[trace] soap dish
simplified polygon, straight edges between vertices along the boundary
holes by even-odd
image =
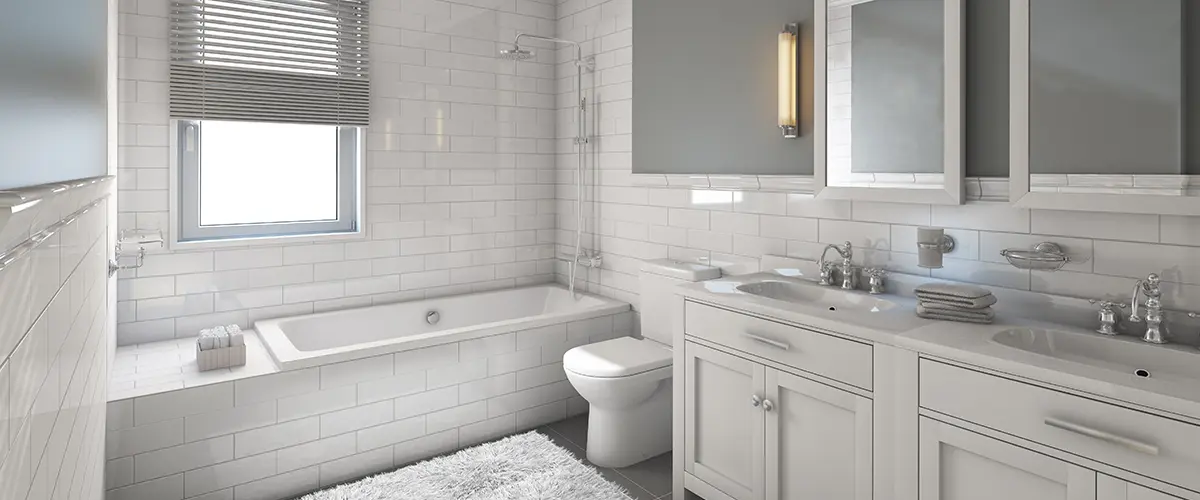
[[[1035,246],[1033,250],[1005,249],[1000,252],[1008,261],[1013,266],[1024,270],[1057,271],[1070,262],[1070,258],[1063,252],[1061,247],[1055,243],[1043,242]]]

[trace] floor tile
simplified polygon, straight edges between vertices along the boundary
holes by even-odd
[[[669,452],[624,468],[616,469],[620,473],[633,481],[647,491],[657,496],[661,496],[671,491],[672,483],[672,453]]]
[[[580,447],[586,448],[587,440],[587,414],[585,414],[550,424],[549,427],[553,430]]]

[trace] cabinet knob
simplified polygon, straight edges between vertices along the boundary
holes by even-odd
[[[769,399],[762,402],[762,406],[765,411],[770,412],[774,409],[774,405]]]
[[[757,395],[752,395],[751,402],[753,407],[759,407],[762,403],[762,402],[761,398]]]

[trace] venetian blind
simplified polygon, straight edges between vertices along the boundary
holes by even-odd
[[[368,0],[172,0],[171,9],[170,109],[173,118],[365,126],[369,123]]]

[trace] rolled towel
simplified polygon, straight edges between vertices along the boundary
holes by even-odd
[[[917,307],[917,315],[922,318],[988,324],[992,323],[994,319],[994,312],[989,308],[970,310],[957,309],[946,307],[938,307],[930,308],[928,304],[919,303]]]
[[[200,350],[211,350],[220,347],[219,335],[215,329],[202,329],[197,341]]]
[[[226,326],[225,328],[228,334],[230,346],[241,346],[245,344],[243,333],[238,325],[235,324]]]
[[[915,294],[922,302],[943,304],[968,309],[980,309],[989,307],[997,302],[996,297],[988,290],[977,286],[935,283],[928,283],[915,288]]]
[[[225,327],[221,326],[213,327],[213,331],[216,337],[217,348],[226,348],[230,346],[230,340],[229,335]]]

